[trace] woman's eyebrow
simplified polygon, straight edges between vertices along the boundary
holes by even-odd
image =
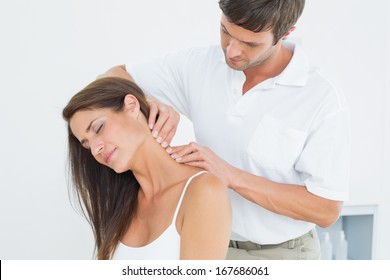
[[[85,131],[87,134],[89,132],[93,123],[93,122],[98,118],[94,119],[90,122]]]
[[[91,128],[94,121],[98,119],[99,118],[96,118],[92,120],[87,127],[85,131],[87,133],[89,132]],[[87,141],[86,139],[82,139],[80,142],[82,146],[83,145],[84,147],[84,145]]]

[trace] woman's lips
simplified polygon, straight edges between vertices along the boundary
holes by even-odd
[[[104,161],[107,165],[109,163],[112,157],[112,156],[116,149],[113,149],[112,151],[104,155]]]

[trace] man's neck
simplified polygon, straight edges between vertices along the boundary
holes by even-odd
[[[282,73],[289,63],[294,53],[286,47],[281,45],[279,49],[266,61],[262,64],[247,69],[243,71],[246,77],[243,87],[243,95],[252,88],[258,84],[266,80],[277,76]]]

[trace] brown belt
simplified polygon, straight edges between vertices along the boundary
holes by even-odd
[[[277,244],[267,244],[263,245],[259,244],[249,241],[238,241],[230,240],[229,247],[238,248],[236,249],[253,250],[270,249],[279,247],[280,248],[285,248],[292,249],[296,247],[294,246],[298,246],[303,245],[303,239],[307,237],[314,237],[314,233],[312,229],[309,232],[301,236],[294,239],[289,240],[285,242]]]

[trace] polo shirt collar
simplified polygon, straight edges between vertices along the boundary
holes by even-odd
[[[283,41],[283,45],[293,51],[293,55],[289,63],[282,73],[275,77],[277,85],[278,84],[290,86],[305,86],[308,78],[310,66],[309,60],[300,47],[300,46],[290,41]]]

